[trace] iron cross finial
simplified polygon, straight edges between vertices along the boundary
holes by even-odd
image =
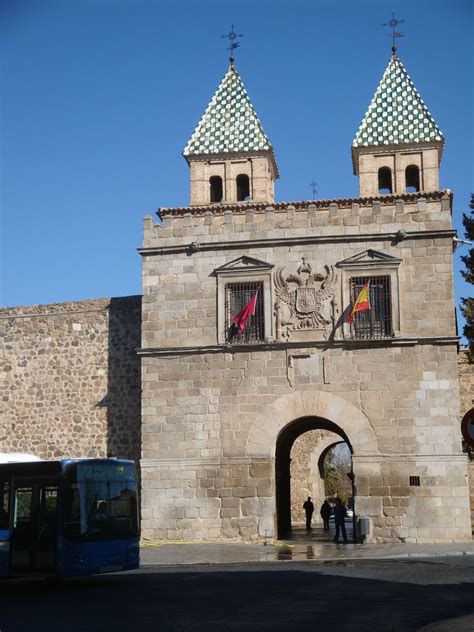
[[[398,25],[405,22],[404,20],[397,20],[393,12],[392,13],[392,19],[388,22],[383,24],[383,26],[388,26],[392,28],[392,33],[387,35],[388,37],[392,37],[392,53],[395,54],[397,50],[396,42],[396,38],[404,37],[404,33],[398,32],[395,30]]]
[[[314,181],[314,178],[310,185],[309,185],[312,189],[312,199],[314,200],[317,193],[317,182]]]
[[[240,43],[236,39],[243,37],[243,34],[237,34],[234,30],[234,26],[232,23],[231,28],[229,33],[220,37],[228,39],[230,44],[227,50],[230,50],[230,57],[229,59],[232,65],[235,60],[233,52],[236,48],[240,47]]]

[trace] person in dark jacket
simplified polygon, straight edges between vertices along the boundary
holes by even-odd
[[[347,537],[346,533],[345,524],[346,510],[340,498],[337,496],[335,506],[334,513],[336,532],[334,539],[335,543],[339,541],[339,531],[341,531],[344,543],[347,543]]]
[[[329,530],[329,521],[331,513],[331,507],[327,499],[326,499],[322,505],[320,510],[320,514],[324,524],[324,531]]]
[[[308,498],[303,505],[303,509],[305,510],[306,518],[306,529],[309,530],[311,529],[311,523],[312,517],[314,510],[314,505],[311,500],[311,497],[308,497]]]

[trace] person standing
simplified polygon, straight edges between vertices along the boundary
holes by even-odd
[[[306,517],[306,529],[309,530],[311,529],[311,525],[312,517],[314,510],[314,506],[311,500],[311,497],[307,497],[309,498],[304,502],[303,507],[305,511]]]
[[[331,513],[331,507],[327,499],[326,499],[322,505],[320,510],[320,514],[323,521],[324,527],[324,531],[329,530],[329,521]]]
[[[334,539],[335,543],[339,541],[339,531],[341,531],[344,543],[347,543],[347,538],[345,526],[346,509],[343,504],[341,499],[337,496],[335,506],[334,513],[336,532]]]

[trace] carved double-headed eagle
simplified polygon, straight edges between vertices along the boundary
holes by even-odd
[[[277,306],[281,311],[280,321],[281,325],[285,325],[297,330],[306,329],[325,329],[330,325],[335,325],[335,296],[337,277],[337,272],[333,266],[324,266],[325,275],[320,273],[313,273],[310,264],[303,258],[296,274],[284,275],[284,266],[277,269],[274,274],[275,291],[277,299]]]

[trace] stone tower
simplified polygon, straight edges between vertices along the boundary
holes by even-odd
[[[274,201],[274,181],[279,175],[272,146],[256,114],[240,77],[232,62],[185,148],[183,154],[190,166],[190,206],[201,206],[211,204],[243,202],[270,203]]]
[[[444,142],[444,137],[417,91],[398,56],[394,53],[391,58],[352,144],[352,153],[354,172],[360,178],[360,197],[387,194],[439,190],[439,168]]]

